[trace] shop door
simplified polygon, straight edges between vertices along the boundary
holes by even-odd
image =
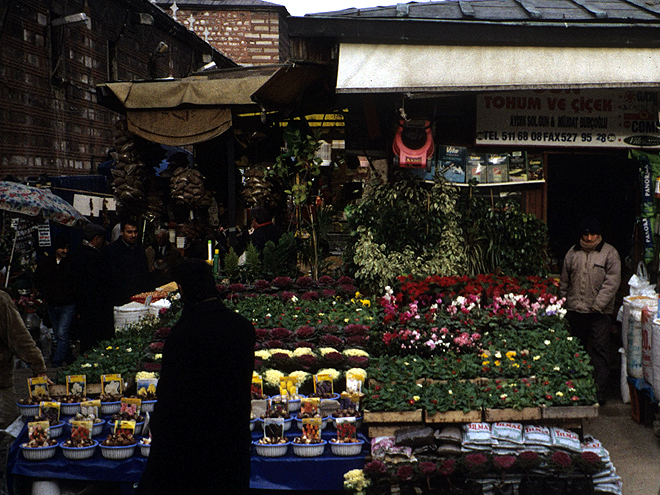
[[[547,176],[548,224],[551,260],[553,260],[553,271],[561,269],[561,263],[565,254],[579,239],[579,226],[584,216],[593,216],[599,219],[603,228],[603,238],[618,250],[622,260],[632,254],[637,198],[638,173],[636,164],[627,158],[627,152],[623,150],[604,154],[572,154],[550,153],[546,154]]]

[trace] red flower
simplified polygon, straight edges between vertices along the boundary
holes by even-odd
[[[554,463],[558,466],[563,468],[567,468],[571,466],[572,461],[570,455],[565,452],[561,451],[557,451],[551,455],[551,459],[553,463]]]
[[[600,462],[601,460],[599,455],[594,452],[590,451],[583,451],[581,454],[581,459],[586,462],[590,464],[595,464]]]
[[[437,468],[436,464],[433,462],[421,462],[419,465],[419,469],[421,473],[428,477],[432,476],[436,472]]]

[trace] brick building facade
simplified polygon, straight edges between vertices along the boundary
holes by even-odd
[[[119,115],[96,103],[96,85],[109,81],[151,79],[162,77],[184,77],[210,61],[222,68],[237,65],[147,0],[70,0],[66,2],[46,0],[9,0],[0,4],[0,146],[0,178],[11,175],[21,178],[43,174],[56,175],[79,175],[95,172],[96,165],[105,160],[112,145],[112,125]]]
[[[284,6],[258,0],[170,0],[166,2],[157,1],[158,5],[169,14],[209,43],[222,53],[237,63],[245,66],[283,63],[289,59],[290,49],[286,26],[286,18],[289,14]]]

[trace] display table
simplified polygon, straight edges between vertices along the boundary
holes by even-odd
[[[328,445],[323,456],[312,458],[301,458],[294,455],[291,446],[286,456],[276,458],[259,457],[253,450],[252,458],[250,487],[254,489],[303,490],[315,491],[343,490],[343,474],[350,470],[362,468],[369,449],[367,440],[360,455],[351,457],[341,457],[333,455]],[[101,449],[97,448],[93,457],[85,460],[70,460],[65,458],[59,447],[53,458],[41,461],[26,460],[21,453],[20,444],[27,442],[27,426],[25,426],[17,440],[12,444],[8,460],[8,473],[12,476],[23,476],[35,479],[66,479],[122,483],[122,493],[129,494],[133,492],[133,486],[140,478],[147,462],[147,458],[142,456],[138,446],[133,457],[125,460],[108,460],[102,456]],[[324,430],[323,437],[326,441],[336,436],[335,429],[329,426]],[[106,424],[102,433],[94,438],[100,442],[110,433],[110,427]],[[287,436],[292,437],[301,434],[294,423],[290,431],[286,432]],[[263,437],[263,433],[258,427],[252,434],[253,440]],[[65,426],[64,434],[57,440],[65,440],[70,433]],[[365,436],[360,435],[361,440],[366,440]]]

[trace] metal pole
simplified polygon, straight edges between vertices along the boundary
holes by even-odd
[[[5,282],[5,289],[8,285],[8,283],[11,269],[11,265],[12,263],[16,245],[18,233],[18,229],[16,229],[11,251],[10,256],[9,262],[7,268]]]

